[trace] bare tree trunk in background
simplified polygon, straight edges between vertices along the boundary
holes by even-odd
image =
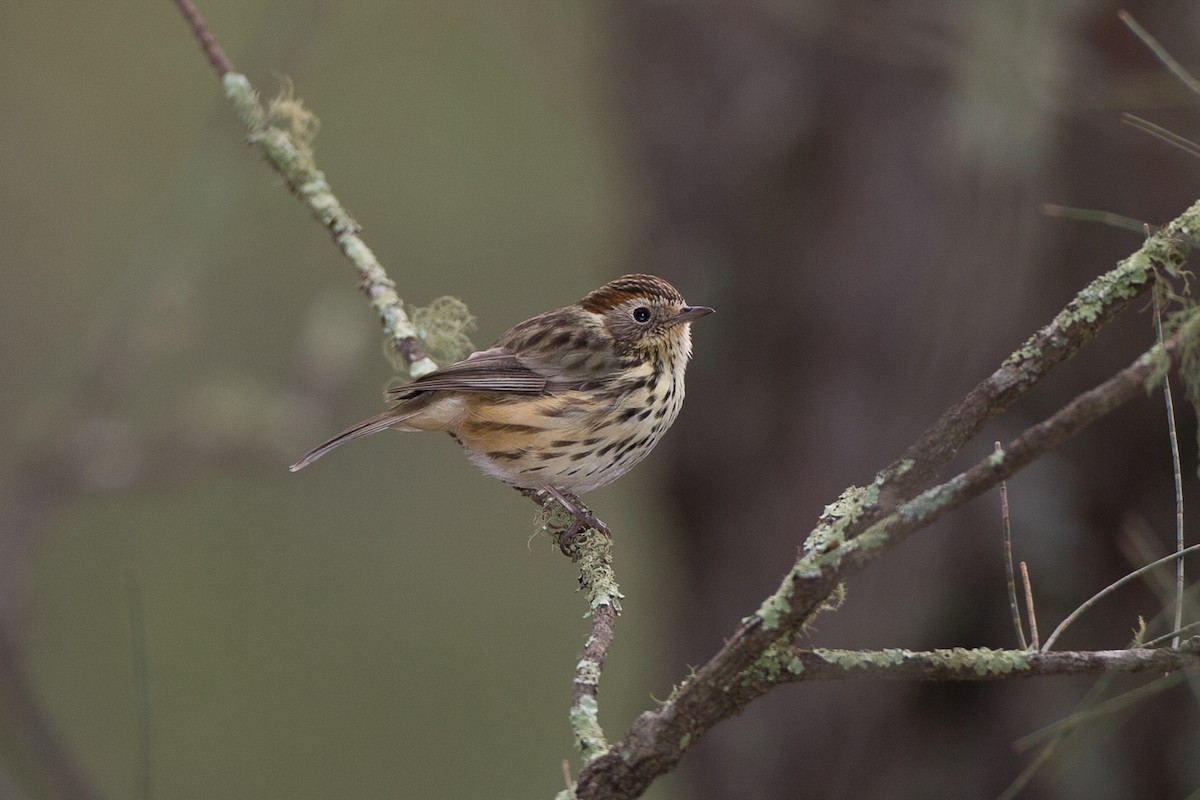
[[[684,537],[676,546],[689,581],[680,663],[699,663],[720,645],[719,636],[769,591],[825,505],[847,485],[866,483],[948,405],[1010,352],[1075,290],[1137,245],[1135,234],[1040,216],[1044,201],[1116,211],[1157,224],[1194,200],[1195,163],[1120,124],[1117,111],[1132,111],[1194,138],[1196,118],[1179,113],[1186,98],[1116,17],[1117,4],[1080,2],[773,3],[626,3],[615,5],[615,76],[642,163],[647,217],[638,268],[662,273],[720,313],[698,334],[688,402],[671,441]],[[685,759],[697,798],[995,796],[1030,757],[1011,751],[1015,738],[1069,714],[1091,681],[1057,681],[1017,686],[889,685],[808,686],[774,694],[716,731]],[[1126,516],[1149,519],[1167,551],[1174,511],[1161,398],[1152,398],[1011,483],[1017,557],[1029,560],[1044,628],[1129,567],[1118,545]],[[851,647],[1015,646],[1004,593],[997,499],[973,505],[851,583],[846,608],[820,618],[814,644]],[[1183,796],[1200,781],[1196,765],[1163,745],[1183,735],[1178,695],[1138,709],[1130,727],[1096,740],[1072,757],[1066,785],[1092,796]],[[1148,317],[1131,315],[1107,335],[964,455],[979,458],[997,440],[1125,364],[1152,339]],[[1137,616],[1159,607],[1145,589],[1133,589],[1073,633],[1086,646],[1124,646]],[[1196,12],[1136,2],[1125,6],[1184,61],[1198,25]],[[1049,778],[1035,783],[1023,797],[1060,796]],[[1184,420],[1183,451],[1194,453],[1191,425]]]

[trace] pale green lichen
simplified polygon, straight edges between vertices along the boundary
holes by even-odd
[[[239,117],[249,130],[252,137],[261,130],[265,122],[265,112],[260,103],[258,96],[247,78],[242,74],[231,72],[225,74],[222,79],[224,90]]]
[[[1143,646],[1147,630],[1147,625],[1143,616],[1138,614],[1138,625],[1134,630],[1130,648],[1139,648]]]
[[[859,521],[867,512],[878,504],[881,488],[888,479],[881,471],[872,483],[866,486],[852,486],[845,489],[834,503],[826,506],[823,511],[820,525],[812,531],[806,539],[803,548],[807,556],[824,555],[828,559],[810,562],[809,567],[831,566],[835,568],[842,557],[840,549],[846,542],[845,531]]]
[[[790,572],[776,591],[765,599],[756,613],[762,621],[763,628],[767,630],[774,630],[779,628],[783,617],[791,611],[791,600],[794,590],[794,586]]]
[[[615,578],[615,574],[611,566],[611,541],[602,534],[589,530],[579,536],[587,536],[590,541],[584,542],[580,547],[578,560],[580,572],[581,589],[585,592],[590,613],[601,606],[611,606],[618,614],[622,611],[620,602],[623,597]]]
[[[577,746],[582,755],[585,764],[606,754],[610,749],[599,723],[598,716],[598,705],[594,697],[584,695],[570,710],[570,722]]]
[[[814,655],[846,671],[869,668],[895,665],[903,662],[908,651],[893,649],[886,649],[874,651],[858,651],[817,648],[812,651]]]
[[[464,357],[474,349],[468,333],[475,329],[476,321],[464,302],[454,297],[444,296],[435,299],[427,306],[410,308],[410,316],[419,337],[431,359],[444,363],[452,363]]]
[[[557,502],[546,502],[540,506],[535,518],[535,536],[539,533],[546,533],[555,539],[559,532],[567,530],[574,523],[574,518],[568,510]],[[544,493],[539,493],[536,498],[541,502],[544,498]]]
[[[598,607],[611,606],[619,615],[623,598],[612,567],[612,542],[609,537],[590,528],[585,528],[575,534],[570,545],[570,553],[580,570],[580,590],[585,592],[588,605],[587,617]],[[570,528],[574,522],[574,516],[556,501],[548,501],[541,506],[536,517],[534,532],[530,539],[545,532],[555,543],[562,533]],[[544,494],[540,493],[532,496],[540,502],[544,500]],[[591,513],[589,509],[581,506],[581,510]]]
[[[746,686],[758,682],[775,683],[783,672],[791,672],[792,663],[795,659],[794,650],[790,643],[792,636],[788,635],[768,645],[756,660],[741,672],[741,685]]]
[[[946,482],[923,492],[902,506],[897,512],[900,519],[905,522],[919,522],[929,515],[942,509],[945,505],[953,500],[961,490],[965,482],[965,478],[960,474]]]
[[[873,507],[878,501],[880,488],[886,479],[881,472],[872,483],[866,486],[855,486],[847,487],[833,504],[825,507],[822,517],[831,520],[853,522],[860,518],[867,508]]]
[[[1012,650],[995,650],[987,648],[955,648],[926,651],[913,651],[902,649],[889,648],[875,651],[862,651],[814,649],[813,654],[846,671],[858,669],[877,669],[898,666],[910,661],[963,672],[969,671],[979,675],[999,675],[1029,669],[1032,651]]]
[[[1006,674],[1016,671],[1024,671],[1029,669],[1031,651],[1013,650],[995,650],[987,648],[953,648],[932,651],[931,657],[935,662],[957,670],[971,670],[980,675],[993,674]]]
[[[578,684],[594,686],[598,686],[601,675],[601,667],[595,660],[587,658],[582,658],[576,665],[575,677],[574,681]]]
[[[785,636],[768,646],[756,660],[741,673],[740,686],[745,687],[755,683],[775,683],[788,676],[800,675],[806,668],[791,641],[792,636]],[[724,689],[727,693],[731,687],[725,685]]]
[[[689,746],[693,735],[689,732],[684,734],[680,737],[679,748],[680,751],[685,751]]]

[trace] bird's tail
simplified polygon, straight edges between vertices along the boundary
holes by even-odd
[[[380,414],[362,421],[342,432],[309,452],[294,464],[289,467],[290,471],[295,472],[301,469],[337,447],[347,442],[370,435],[391,427],[403,427],[403,422],[410,414],[397,414],[396,409],[391,409]]]

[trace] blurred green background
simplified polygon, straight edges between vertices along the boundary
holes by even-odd
[[[659,450],[632,474],[587,499],[616,533],[616,569],[627,598],[601,688],[602,723],[612,740],[715,648],[776,584],[813,521],[844,487],[870,477],[1094,276],[1137,247],[1140,234],[1043,217],[1047,201],[1167,221],[1196,199],[1194,161],[1119,123],[1128,110],[1197,139],[1197,105],[1116,19],[1116,2],[1022,0],[615,2],[203,2],[199,7],[235,65],[269,96],[287,81],[322,121],[316,157],[408,303],[460,296],[478,319],[477,345],[626,271],[656,271],[719,314],[697,326],[686,410]],[[472,467],[446,436],[383,435],[355,443],[294,476],[285,467],[313,445],[379,408],[392,371],[350,267],[251,147],[172,2],[71,4],[9,3],[0,14],[0,372],[0,798],[217,798],[550,797],[577,766],[567,720],[572,671],[588,629],[573,567],[534,528],[534,506]],[[773,693],[704,737],[651,799],[995,797],[1030,761],[1012,742],[1073,712],[1093,679],[974,686],[889,684],[807,685]],[[1131,567],[1130,529],[1163,553],[1173,539],[1173,490],[1160,397],[1136,403],[1011,481],[1019,558],[1030,559],[1044,629]],[[846,607],[821,619],[813,643],[854,647],[1012,646],[993,497],[982,498],[851,581]],[[1053,760],[1022,797],[1185,797],[1199,783],[1195,697],[1182,685],[1092,729]],[[1123,366],[1149,344],[1149,321],[1135,309],[961,453],[961,467]],[[1138,615],[1155,616],[1161,599],[1139,584],[1081,623],[1064,647],[1124,647]],[[1200,22],[1194,3],[1142,0],[1125,5],[1193,69]],[[1194,422],[1181,413],[1188,498],[1195,488]]]

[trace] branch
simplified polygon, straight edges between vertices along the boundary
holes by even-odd
[[[1149,671],[1162,672],[1200,668],[1200,638],[1193,638],[1181,649],[1136,648],[1123,650],[1042,652],[1027,650],[994,650],[986,648],[960,648],[919,651],[888,649],[877,651],[859,651],[830,649],[790,650],[787,667],[772,680],[761,680],[754,685],[764,693],[779,683],[860,679],[924,681],[985,681],[1014,678],[1097,674],[1111,671],[1129,673]]]
[[[1200,84],[1162,45],[1125,10],[1120,10],[1117,15],[1126,25],[1176,78],[1194,93],[1200,94]]]
[[[575,536],[572,550],[580,568],[580,585],[586,595],[592,623],[592,631],[585,643],[584,653],[576,665],[571,709],[569,715],[577,746],[586,764],[610,751],[598,719],[598,701],[599,681],[615,632],[616,619],[620,611],[621,594],[617,586],[611,563],[612,542],[608,537],[591,528]]]
[[[311,146],[319,124],[317,118],[286,90],[264,107],[248,79],[235,71],[190,0],[176,1],[221,80],[227,97],[247,129],[250,143],[258,145],[269,162],[284,179],[289,189],[330,233],[339,249],[354,265],[359,276],[359,286],[379,316],[390,345],[406,364],[410,377],[415,378],[433,371],[438,366],[426,356],[417,330],[410,320],[393,282],[359,234],[361,228],[337,198],[322,171],[317,168]]]
[[[1158,269],[1175,276],[1180,272],[1200,223],[1200,201],[1171,222],[1148,236],[1138,250],[1084,288],[1045,326],[1034,334],[997,369],[948,410],[907,449],[901,457],[880,472],[869,487],[851,487],[830,507],[805,544],[810,549],[829,537],[853,538],[892,510],[899,503],[912,498],[963,445],[1062,362],[1069,359],[1131,301],[1149,288]]]
[[[999,483],[1104,415],[1144,392],[1146,381],[1180,356],[1184,339],[1198,323],[1194,319],[1163,344],[1156,345],[1108,381],[1083,394],[1047,420],[1026,430],[1004,449],[943,484],[902,503],[854,536],[810,537],[806,550],[779,587],[734,633],[723,648],[701,668],[659,710],[642,713],[613,751],[582,770],[576,793],[579,798],[630,798],[639,796],[654,778],[674,767],[686,748],[721,720],[739,713],[758,693],[751,690],[762,671],[778,664],[779,642],[787,643],[841,582],[920,529]],[[1020,359],[1009,359],[1015,372],[1006,381],[1009,385],[1021,383]],[[1067,307],[1078,309],[1096,281]],[[1039,334],[1051,345],[1055,339],[1045,329]],[[1044,365],[1044,360],[1030,354],[1026,362]],[[1121,272],[1132,258],[1116,269]],[[1199,203],[1189,213],[1200,212]],[[1056,320],[1069,316],[1065,310]]]
[[[210,63],[220,78],[234,71],[233,65],[211,33],[195,5],[189,0],[177,0],[177,4],[192,30]]]
[[[1098,592],[1070,613],[1053,631],[1042,646],[1042,651],[1048,651],[1061,634],[1085,612],[1091,608],[1100,600],[1127,583],[1151,571],[1164,564],[1174,561],[1181,564],[1184,556],[1200,551],[1200,544],[1177,550],[1166,556],[1144,565],[1110,584]],[[1179,630],[1182,624],[1180,620],[1175,622],[1174,630]]]

